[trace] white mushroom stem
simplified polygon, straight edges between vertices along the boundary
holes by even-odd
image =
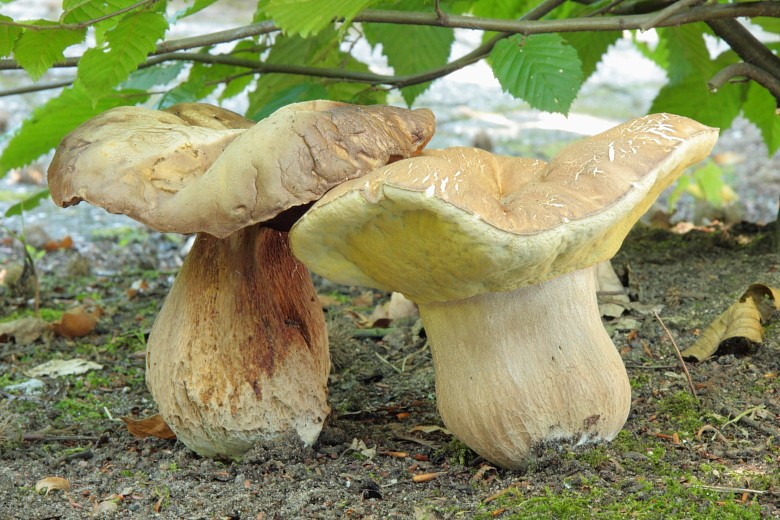
[[[153,326],[147,346],[147,383],[162,416],[182,442],[203,456],[237,457],[256,443],[294,431],[306,445],[315,441],[329,412],[327,400],[327,382],[330,366],[325,320],[309,272],[290,253],[287,234],[254,224],[221,240],[202,233],[198,236]]]
[[[521,468],[534,447],[564,443],[581,444],[614,439],[624,424],[630,411],[631,391],[626,371],[620,356],[601,322],[596,299],[593,267],[509,292],[488,293],[461,300],[420,305],[420,312],[433,354],[438,408],[445,424],[455,436],[487,460],[506,468]]]

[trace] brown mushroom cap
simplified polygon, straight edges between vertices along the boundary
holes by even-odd
[[[567,147],[549,164],[537,160],[496,156],[481,150],[465,148],[426,151],[422,156],[385,166],[362,178],[343,183],[329,192],[296,223],[290,234],[294,254],[312,270],[336,282],[399,291],[417,303],[460,299],[487,292],[512,290],[581,269],[612,257],[633,225],[659,195],[687,167],[705,158],[717,139],[718,131],[683,117],[659,113],[633,120]]]
[[[63,207],[85,200],[115,213],[123,213],[160,231],[186,233],[205,232],[221,238],[251,224],[269,220],[284,210],[316,200],[335,184],[364,174],[391,161],[416,155],[431,138],[435,127],[434,115],[428,109],[410,110],[385,106],[359,106],[327,101],[312,101],[286,106],[249,129],[224,129],[191,125],[201,124],[199,119],[183,117],[175,109],[171,113],[131,107],[113,109],[89,121],[67,136],[59,146],[49,170],[49,182],[53,200]]]

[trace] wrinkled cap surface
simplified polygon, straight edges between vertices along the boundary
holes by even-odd
[[[257,124],[248,125],[245,118],[216,107],[173,106],[166,112],[133,107],[112,109],[80,126],[62,141],[49,168],[49,184],[53,200],[63,207],[85,200],[115,213],[125,214],[160,231],[185,233],[204,232],[222,238],[245,226],[269,220],[287,209],[314,201],[335,184],[357,177],[392,161],[416,155],[432,137],[435,127],[434,115],[428,109],[410,110],[386,106],[361,106],[325,101],[312,101],[285,106]]]
[[[609,259],[615,254],[631,227],[665,189],[689,166],[705,158],[717,141],[718,131],[683,117],[667,114],[644,116],[568,146],[549,164],[539,160],[497,156],[471,147],[426,151],[419,157],[400,161],[333,188],[293,226],[290,236],[294,254],[318,274],[340,283],[397,291],[418,303],[461,299],[486,292],[511,290],[539,282]]]

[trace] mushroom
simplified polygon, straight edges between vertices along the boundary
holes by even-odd
[[[432,112],[383,106],[364,107],[325,101],[315,101],[286,106],[257,124],[237,115],[208,105],[177,106],[163,112],[134,107],[112,109],[79,127],[61,142],[49,171],[50,191],[55,202],[63,207],[85,200],[114,212],[121,212],[160,231],[199,234],[154,323],[147,345],[147,384],[165,421],[187,446],[203,456],[237,457],[256,443],[294,431],[305,445],[314,443],[329,412],[326,387],[330,364],[324,315],[307,269],[291,255],[285,225],[333,185],[366,173],[392,161],[417,154],[433,135],[434,121]]]
[[[445,425],[454,435],[486,459],[505,468],[521,468],[535,447],[565,443],[582,444],[613,439],[625,423],[630,407],[630,385],[621,359],[600,321],[594,286],[594,265],[615,255],[628,231],[656,198],[688,166],[705,158],[717,139],[717,130],[676,115],[656,114],[634,120],[566,147],[552,162],[498,156],[472,148],[427,150],[420,156],[395,163],[333,188],[290,229],[292,253],[312,270],[332,281],[401,292],[418,305],[433,356],[438,407]]]

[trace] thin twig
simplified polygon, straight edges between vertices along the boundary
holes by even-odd
[[[79,30],[84,29],[108,19],[122,15],[140,7],[155,5],[160,0],[142,0],[129,6],[107,14],[92,19],[77,23],[71,24],[38,25],[32,24],[28,24],[10,21],[0,21],[0,26],[5,26],[18,27],[34,31],[57,30]]]
[[[679,0],[656,13],[646,22],[640,26],[640,30],[646,31],[655,27],[672,16],[691,6],[701,2],[704,0]]]
[[[711,490],[720,492],[739,493],[764,494],[768,492],[765,490],[759,490],[747,488],[743,488],[729,487],[717,486],[702,485],[696,486],[702,489]]]
[[[692,379],[685,362],[681,354],[681,352],[674,338],[671,333],[655,310],[653,310],[653,314],[660,324],[671,341],[679,361],[686,376],[690,390],[695,399],[699,401]]]
[[[747,63],[737,63],[726,67],[720,70],[708,83],[708,87],[713,91],[718,91],[724,85],[735,77],[744,77],[752,80],[758,83],[770,91],[775,98],[780,101],[780,78],[776,78],[771,74],[763,69],[755,65]]]

